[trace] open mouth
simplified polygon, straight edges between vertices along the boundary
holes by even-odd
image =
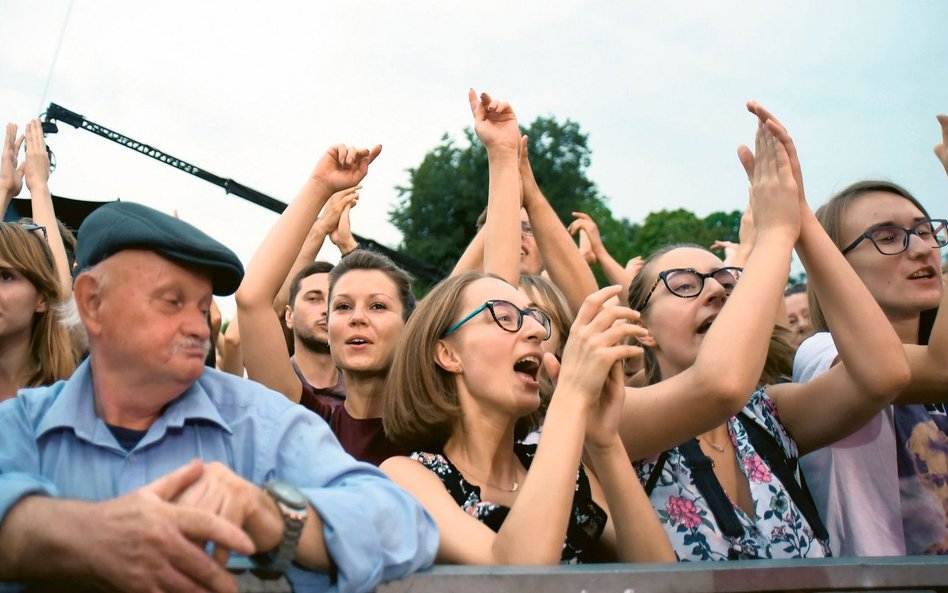
[[[929,279],[934,277],[936,273],[933,267],[928,266],[918,270],[908,277],[912,280],[921,279]]]
[[[706,334],[708,330],[709,330],[717,316],[712,316],[699,325],[696,331],[697,334]]]
[[[523,357],[514,364],[513,368],[516,373],[527,376],[531,381],[536,383],[540,368],[540,358],[536,355],[531,354]]]
[[[371,344],[371,342],[364,338],[360,337],[354,337],[344,342],[348,345],[360,346]]]

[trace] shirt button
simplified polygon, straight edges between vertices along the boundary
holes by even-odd
[[[132,454],[127,457],[129,462],[135,462],[137,458],[136,455]]]

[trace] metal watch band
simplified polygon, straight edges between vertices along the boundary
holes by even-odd
[[[294,487],[287,483],[274,480],[264,485],[264,490],[275,502],[280,510],[284,523],[284,532],[281,541],[274,550],[266,554],[254,555],[253,560],[263,571],[275,573],[282,573],[286,571],[296,554],[300,537],[307,517],[307,509],[304,502],[300,507],[300,500],[305,501],[305,497]],[[289,500],[285,495],[288,491],[294,500]]]

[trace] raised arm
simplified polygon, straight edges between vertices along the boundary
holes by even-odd
[[[635,274],[629,274],[625,267],[615,260],[606,248],[601,238],[598,226],[594,220],[587,214],[582,212],[571,212],[575,219],[566,230],[572,235],[585,234],[589,242],[589,246],[595,260],[599,265],[609,282],[622,287],[618,300],[623,303],[628,303],[628,289]]]
[[[488,152],[489,176],[487,218],[484,228],[484,270],[499,276],[515,287],[519,284],[521,227],[520,218],[520,183],[518,165],[518,156],[520,133],[515,114],[508,103],[495,100],[485,93],[478,96],[472,88],[469,92],[469,100],[474,120],[474,130]]]
[[[275,314],[279,317],[283,317],[288,301],[291,284],[297,273],[315,260],[324,243],[327,233],[331,239],[333,234],[338,232],[338,228],[342,223],[343,215],[348,226],[348,209],[354,206],[358,201],[361,184],[357,186],[339,191],[331,196],[319,217],[310,229],[297,256],[275,298],[272,306]],[[348,249],[339,248],[343,256],[356,247],[340,240],[340,242],[333,241],[338,247],[341,242]],[[349,232],[351,243],[356,243]]]
[[[800,219],[796,185],[790,170],[786,151],[769,130],[759,127],[756,140],[757,167],[754,172],[751,200],[759,233],[740,280],[705,336],[692,366],[673,377],[643,388],[627,388],[620,427],[621,436],[631,459],[640,460],[675,446],[722,423],[741,410],[756,387],[763,369],[777,309],[783,298],[783,292],[789,272],[791,250],[799,235]]]
[[[320,211],[334,192],[357,185],[364,177],[372,160],[381,152],[381,145],[371,150],[337,145],[328,150],[322,155],[302,189],[273,226],[248,266],[246,275],[236,295],[241,327],[244,361],[249,377],[283,394],[293,401],[300,402],[302,386],[292,368],[279,320],[274,314],[272,304]],[[330,231],[324,230],[323,237]]]
[[[0,156],[0,215],[5,214],[11,200],[21,192],[23,181],[23,164],[18,169],[17,156],[26,136],[16,138],[17,126],[11,122],[6,125],[4,142]]]
[[[520,169],[523,197],[523,205],[527,212],[542,259],[552,282],[562,290],[572,310],[578,310],[587,296],[598,289],[594,275],[577,248],[569,233],[543,194],[536,181],[529,160],[527,136],[521,139]]]
[[[57,269],[64,301],[69,299],[72,293],[72,277],[63,241],[55,214],[48,182],[50,171],[50,163],[40,121],[36,118],[26,125],[26,159],[24,163],[24,176],[27,187],[30,191],[33,214],[32,218],[36,223],[46,227],[48,241]]]
[[[808,274],[808,287],[816,292],[843,364],[806,384],[783,384],[770,387],[767,392],[776,405],[781,421],[796,441],[802,454],[835,441],[857,430],[893,400],[910,379],[910,370],[898,336],[866,287],[826,233],[807,204],[802,187],[802,173],[793,141],[782,125],[768,112],[754,102],[748,106],[780,142],[786,152],[798,185],[798,201],[801,214],[801,230],[796,250]]]

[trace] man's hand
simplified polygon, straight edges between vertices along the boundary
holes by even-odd
[[[362,186],[358,185],[337,192],[332,195],[323,207],[315,223],[314,224],[323,236],[330,236],[338,230],[343,212],[357,204],[360,196],[359,191]]]
[[[369,149],[340,144],[330,148],[320,157],[312,173],[312,180],[320,184],[327,190],[327,194],[332,194],[347,188],[353,187],[359,184],[367,174],[369,166],[380,153],[382,149],[381,144]]]
[[[0,155],[0,199],[6,200],[18,195],[22,189],[24,172],[23,165],[17,168],[17,156],[25,137],[16,138],[17,126],[9,122],[6,126],[5,140]]]
[[[197,589],[224,592],[237,592],[236,582],[220,563],[216,563],[203,549],[203,542],[210,541],[219,549],[232,549],[243,554],[252,554],[255,550],[252,540],[234,523],[214,512],[169,502],[183,492],[205,480],[205,466],[195,461],[123,497],[96,504],[98,512],[95,528],[88,533],[85,545],[93,556],[93,569],[106,587],[120,591],[192,591]]]
[[[283,537],[284,521],[277,505],[262,489],[239,476],[226,466],[217,461],[204,466],[202,475],[187,486],[174,500],[177,505],[199,512],[217,515],[247,533],[258,551],[269,551],[276,547]],[[225,565],[232,549],[245,554],[224,542],[215,542],[214,559],[221,567]]]

